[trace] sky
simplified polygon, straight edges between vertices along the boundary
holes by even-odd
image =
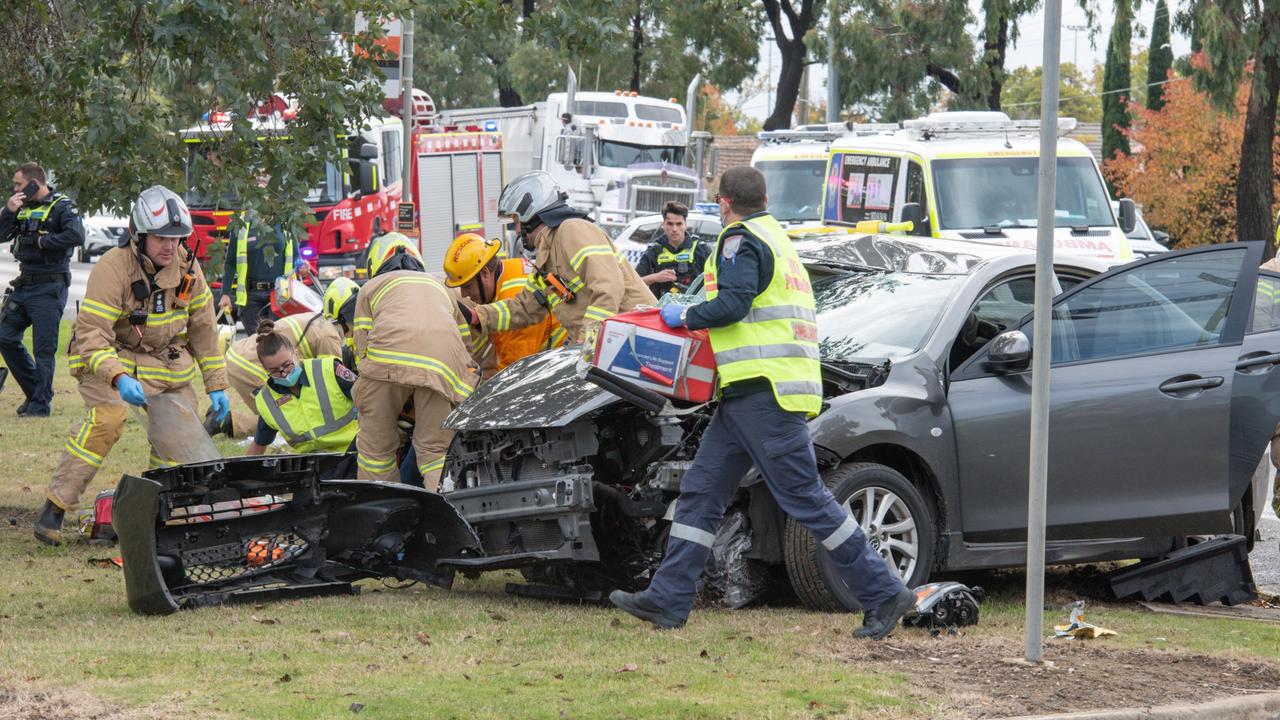
[[[1091,42],[1088,30],[1075,31],[1067,28],[1086,26],[1086,15],[1075,0],[1066,0],[1063,4],[1061,42],[1061,62],[1074,62],[1078,55],[1080,66],[1087,67],[1103,62],[1114,9],[1113,0],[1098,0],[1098,17],[1102,26]],[[1020,38],[1008,51],[1006,69],[1011,70],[1020,66],[1040,66],[1042,62],[1044,27],[1044,9],[1023,18],[1019,24]],[[766,41],[761,43],[758,69],[761,75],[769,75],[776,84],[780,71],[781,57],[774,42]],[[810,66],[810,95],[817,101],[826,101],[826,69],[824,64]],[[764,92],[746,101],[742,109],[747,115],[762,120],[768,115],[771,108],[770,97]],[[1136,26],[1150,28],[1155,12],[1155,0],[1141,0]],[[1189,39],[1174,30],[1172,42],[1175,58],[1189,52]],[[1136,33],[1132,43],[1135,51],[1149,46],[1149,35],[1138,37]],[[969,0],[976,14],[980,12],[981,0]],[[815,48],[819,55],[825,55],[825,47]],[[737,98],[735,93],[727,93],[727,98],[732,101]],[[1168,4],[1176,7],[1177,3],[1167,0]]]

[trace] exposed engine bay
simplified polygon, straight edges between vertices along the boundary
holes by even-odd
[[[446,560],[442,564],[469,574],[516,567],[536,588],[508,587],[511,591],[565,599],[598,599],[612,589],[638,590],[646,587],[664,552],[669,522],[684,473],[691,467],[701,436],[714,413],[714,404],[677,409],[670,406],[656,414],[621,400],[584,381],[574,369],[574,352],[562,352],[533,357],[525,372],[510,369],[483,386],[448,420],[458,431],[447,457],[446,471],[454,486],[444,496],[475,529],[483,544],[484,556]],[[758,477],[749,476],[728,509],[703,583],[716,599],[735,608],[763,599],[770,576],[782,560],[782,515]],[[831,396],[881,384],[888,373],[888,364],[836,363],[824,367],[824,385]],[[502,427],[494,412],[517,417],[521,425],[532,420],[528,404],[536,400],[539,408],[553,407],[538,427]]]
[[[124,475],[115,493],[114,526],[119,536],[129,605],[136,613],[159,614],[222,603],[358,592],[353,581],[376,577],[423,582],[446,588],[452,585],[453,571],[436,565],[441,558],[467,558],[481,553],[478,537],[458,514],[441,496],[407,485],[350,480],[353,457],[339,454],[313,454],[227,459],[152,470],[140,477]]]

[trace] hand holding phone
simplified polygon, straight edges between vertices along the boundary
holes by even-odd
[[[39,192],[40,186],[38,182],[34,180],[30,180],[21,192],[27,200],[33,199]]]
[[[10,211],[15,213],[20,210],[25,200],[25,192],[19,191],[10,196],[6,204],[6,208]]]

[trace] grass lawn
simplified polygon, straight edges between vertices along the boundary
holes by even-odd
[[[41,548],[30,536],[30,525],[69,429],[83,409],[70,376],[60,368],[53,417],[20,421],[13,413],[22,396],[14,383],[0,394],[0,648],[0,701],[6,688],[75,689],[129,708],[164,707],[186,717],[312,718],[361,716],[375,718],[434,717],[952,717],[945,700],[921,691],[894,663],[841,661],[854,643],[847,634],[857,617],[815,613],[787,606],[734,611],[700,610],[682,631],[657,632],[608,609],[571,607],[511,598],[501,588],[513,576],[491,575],[477,581],[460,580],[452,592],[416,587],[396,591],[368,581],[362,595],[210,609],[153,618],[135,616],[126,608],[122,573],[87,562],[114,552],[76,542],[61,548]],[[1121,633],[1100,643],[1117,648],[1168,648],[1223,656],[1223,662],[1250,658],[1280,661],[1280,626],[1224,620],[1162,616],[1110,604],[1094,609],[1089,619]],[[965,653],[987,641],[1004,640],[1016,647],[1021,637],[1020,581],[1013,575],[990,577],[995,585],[979,626],[934,640],[941,653]],[[144,430],[131,420],[124,437],[111,453],[85,499],[114,484],[122,473],[145,470],[148,455]],[[999,670],[999,657],[975,658],[975,672]],[[1060,577],[1050,595],[1056,604],[1073,598]],[[1047,613],[1047,625],[1065,620],[1066,612],[1056,606]],[[897,636],[930,642],[925,631],[899,631]]]

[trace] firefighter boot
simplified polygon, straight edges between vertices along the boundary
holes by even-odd
[[[669,613],[644,596],[643,592],[631,593],[620,590],[611,591],[609,598],[612,604],[639,619],[647,621],[662,629],[674,629],[682,627],[685,623],[684,619]]]
[[[917,596],[910,588],[903,588],[898,594],[890,598],[874,609],[864,610],[863,628],[855,629],[852,634],[855,638],[879,640],[887,636],[897,625],[901,618],[915,606]]]
[[[37,540],[48,545],[57,546],[61,544],[62,540],[61,528],[64,516],[64,510],[56,505],[51,500],[46,500],[36,519],[34,527],[34,535]]]

